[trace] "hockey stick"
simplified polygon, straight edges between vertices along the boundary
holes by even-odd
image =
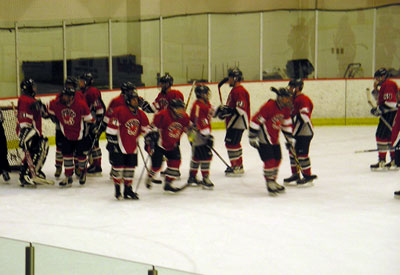
[[[289,147],[289,151],[292,155],[294,159],[296,166],[297,171],[299,175],[299,178],[301,178],[301,176],[300,172],[304,173],[303,172],[303,170],[297,157],[297,155],[292,145],[290,146]],[[287,142],[291,144],[288,138],[285,134],[283,134]]]
[[[227,167],[228,168],[232,169],[232,168],[222,157],[213,147],[207,146],[209,148],[216,154],[219,158]]]
[[[194,80],[192,84],[191,90],[190,90],[187,102],[185,105],[185,113],[187,109],[190,102],[191,96],[193,92],[196,82],[196,80]]]
[[[377,108],[373,102],[371,96],[370,90],[368,87],[366,90],[368,102],[371,107],[373,108]],[[392,126],[388,123],[386,119],[385,120],[381,114],[380,116],[379,116],[382,122],[387,126],[390,131],[392,131]]]
[[[135,192],[136,194],[138,189],[142,178],[145,170],[149,173],[150,173],[150,172],[147,166],[147,162],[150,155],[147,155],[147,157],[145,160],[144,155],[141,148],[138,142],[137,146],[139,150],[140,154],[144,164],[144,166],[142,170],[135,189]]]
[[[218,89],[220,101],[221,105],[223,105],[221,90],[220,91],[221,86],[225,84],[229,79],[230,78],[226,77],[225,78],[221,80],[218,84]]]

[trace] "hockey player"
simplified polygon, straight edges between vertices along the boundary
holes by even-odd
[[[182,134],[187,131],[191,124],[189,116],[185,113],[185,105],[183,101],[179,99],[173,99],[168,103],[168,108],[159,112],[154,116],[152,124],[153,129],[145,136],[146,150],[151,154],[152,165],[151,169],[146,180],[146,187],[151,188],[152,177],[160,170],[164,155],[167,160],[167,165],[164,189],[165,191],[176,192],[180,191],[181,189],[173,186],[172,183],[179,175],[179,169],[181,162],[181,155],[179,146],[179,142]]]
[[[371,109],[371,114],[380,118],[376,133],[376,139],[378,151],[378,156],[379,160],[378,163],[370,165],[371,170],[375,170],[390,169],[391,166],[395,166],[394,153],[394,149],[390,149],[391,162],[386,163],[386,151],[388,151],[391,145],[391,136],[392,129],[391,129],[397,109],[396,105],[397,103],[397,96],[398,88],[395,82],[389,79],[387,70],[384,68],[379,68],[374,75],[375,80],[374,83],[374,89],[373,93],[377,93],[377,107]]]
[[[20,86],[22,95],[18,98],[18,116],[17,133],[19,136],[19,146],[25,151],[25,158],[21,169],[19,181],[22,187],[26,185],[47,184],[54,184],[54,182],[45,179],[45,175],[41,171],[41,169],[47,156],[49,147],[47,138],[42,137],[42,115],[47,114],[46,108],[40,101],[35,99],[37,88],[36,83],[30,78],[22,81]]]
[[[201,185],[205,188],[210,189],[214,187],[214,185],[209,178],[210,162],[211,164],[212,154],[211,149],[213,145],[213,137],[211,134],[211,125],[210,121],[213,113],[213,109],[209,101],[210,89],[204,85],[200,85],[195,88],[195,92],[197,100],[194,102],[191,110],[190,119],[193,124],[192,132],[194,133],[191,139],[192,151],[192,157],[190,165],[190,175],[187,183]],[[196,176],[199,166],[201,169],[202,181],[198,181]]]
[[[290,109],[292,106],[292,94],[287,88],[279,88],[279,90],[272,88],[272,91],[278,95],[276,100],[271,99],[266,102],[252,118],[250,123],[249,138],[250,145],[258,150],[260,157],[264,164],[264,177],[266,181],[267,190],[272,194],[284,191],[284,187],[276,182],[278,171],[282,156],[279,140],[279,134],[281,130],[288,140],[287,147],[293,146],[292,126],[291,113]]]
[[[91,73],[88,72],[81,75],[79,83],[81,90],[86,100],[87,105],[92,114],[92,115],[96,122],[96,126],[99,130],[105,113],[105,106],[102,100],[100,90],[92,86],[93,82],[93,77]],[[94,146],[89,157],[92,162],[90,166],[87,170],[88,175],[93,176],[100,176],[102,171],[101,164],[102,153],[99,144],[99,135],[96,134],[96,136],[90,136],[91,142]]]
[[[122,85],[124,92],[125,103],[119,106],[114,109],[106,131],[107,141],[108,141],[107,148],[109,150],[110,158],[112,165],[112,173],[115,189],[115,197],[118,199],[122,199],[120,184],[124,183],[124,190],[123,194],[125,199],[139,199],[137,193],[133,192],[132,187],[135,169],[137,165],[137,139],[142,133],[145,134],[150,130],[149,121],[146,115],[142,110],[138,109],[138,95],[132,83],[128,82]]]
[[[90,112],[88,107],[84,101],[75,96],[76,91],[72,88],[64,88],[61,95],[50,102],[49,111],[50,115],[55,116],[59,122],[62,133],[62,141],[61,145],[63,158],[65,169],[65,179],[58,184],[62,187],[70,187],[73,182],[73,178],[72,178],[74,167],[73,159],[75,154],[78,160],[80,173],[79,182],[82,186],[86,181],[86,173],[87,153],[90,148],[90,143],[84,134],[86,124],[90,127],[90,131],[96,131],[94,125],[95,121]]]
[[[291,114],[294,126],[294,130],[293,134],[295,141],[294,152],[289,151],[289,154],[292,176],[283,180],[287,183],[295,181],[299,184],[304,184],[308,182],[312,182],[317,176],[311,174],[311,164],[309,156],[309,147],[314,134],[311,120],[311,116],[313,109],[313,104],[309,97],[302,93],[304,85],[302,79],[293,79],[289,81],[288,88],[293,95],[294,99],[292,112]],[[304,177],[300,180],[300,174],[300,169]]]
[[[9,171],[10,173],[10,168],[7,156],[8,155],[7,142],[4,129],[3,126],[4,118],[3,114],[0,109],[0,174],[2,174],[3,178],[6,182],[10,180]]]
[[[182,93],[176,89],[172,89],[173,83],[173,78],[170,74],[166,73],[165,75],[160,78],[160,82],[161,90],[154,102],[151,104],[139,97],[139,107],[144,111],[148,113],[156,113],[167,108],[170,101],[174,99],[178,99],[184,101],[184,97]]]
[[[248,92],[241,84],[243,77],[242,72],[237,68],[228,70],[228,82],[232,89],[228,97],[226,105],[219,106],[215,114],[217,116],[221,119],[225,119],[226,128],[227,130],[225,138],[225,143],[232,168],[227,168],[225,172],[226,176],[232,176],[244,174],[242,155],[242,150],[241,141],[244,130],[248,129],[250,113],[250,97]]]

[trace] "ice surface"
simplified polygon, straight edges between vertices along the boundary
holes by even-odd
[[[10,184],[0,184],[0,236],[57,246],[204,274],[400,274],[400,200],[394,199],[393,192],[400,189],[399,172],[370,172],[369,165],[377,161],[377,153],[365,153],[355,154],[354,150],[375,149],[374,126],[357,127],[316,127],[310,153],[313,173],[319,176],[312,188],[288,187],[286,192],[275,197],[269,196],[264,183],[262,167],[257,151],[249,146],[247,137],[243,138],[245,176],[240,178],[228,178],[224,176],[225,166],[215,155],[211,167],[211,180],[216,184],[213,191],[190,187],[178,194],[165,194],[161,185],[154,185],[152,190],[147,190],[142,179],[138,190],[140,201],[118,201],[113,197],[114,187],[108,176],[110,168],[104,141],[100,142],[103,148],[103,178],[88,178],[85,187],[80,187],[76,178],[71,189],[62,189],[57,186],[40,186],[36,189],[20,188],[17,174],[13,174]],[[190,147],[184,135],[181,144],[183,158],[181,168],[182,178],[176,185],[185,184],[188,175],[190,156]],[[288,156],[284,146],[282,150],[283,157],[278,180],[280,184],[290,173]],[[55,146],[52,146],[43,171],[53,180]],[[224,131],[214,131],[216,150],[227,160],[227,154],[223,145]],[[139,177],[143,164],[139,156],[139,165],[136,170],[135,181]]]

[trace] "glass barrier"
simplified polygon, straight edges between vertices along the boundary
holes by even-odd
[[[25,274],[25,247],[30,246],[29,242],[26,242],[0,237],[0,274]]]
[[[186,16],[169,18],[163,19],[163,42],[164,72],[168,72],[173,76],[175,84],[191,83],[194,79],[207,81],[208,77],[208,24],[207,15],[194,15],[192,16]]]
[[[226,77],[228,68],[235,67],[239,67],[242,72],[245,81],[258,80],[260,79],[260,13],[252,13],[250,14],[216,15],[211,15],[211,78],[212,82],[217,82]]]
[[[388,68],[391,72],[393,76],[400,77],[400,6],[393,6],[382,8],[377,10],[376,37],[376,69],[383,67]]]
[[[56,93],[62,90],[63,84],[63,41],[62,28],[59,23],[59,27],[48,27],[44,28],[38,27],[33,28],[27,27],[19,27],[18,44],[19,57],[20,79],[21,81],[26,78],[31,78],[36,82],[38,90],[37,94],[43,94]]]
[[[146,87],[153,86],[157,86],[158,80],[157,75],[160,71],[160,20],[151,20],[149,21],[141,21],[141,50],[140,63],[143,67],[142,81]]]
[[[94,80],[93,86],[94,86],[100,89],[109,89],[109,63],[108,58],[109,54],[108,31],[108,22],[106,23],[95,23],[87,25],[67,25],[66,30],[67,65],[67,75],[78,76],[86,72],[92,72]]]
[[[17,86],[16,81],[17,79],[16,74],[15,51],[15,31],[14,27],[6,24],[0,24],[0,54],[1,52],[0,61],[0,97],[13,97],[17,96]]]
[[[358,11],[342,11],[329,12],[319,11],[318,28],[318,78],[333,78],[356,77],[371,77],[372,72],[373,48],[373,10],[362,10]]]
[[[299,66],[307,60],[314,66],[315,46],[315,11],[277,11],[275,12],[267,12],[263,13],[263,79],[279,79],[296,78],[290,74],[294,66]],[[302,78],[311,78],[315,75],[310,71],[310,73],[303,72]]]

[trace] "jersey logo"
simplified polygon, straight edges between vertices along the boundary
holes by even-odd
[[[183,127],[180,123],[176,122],[173,122],[168,128],[168,136],[174,139],[179,139],[183,131]]]
[[[76,113],[71,109],[64,109],[61,111],[61,115],[65,125],[74,125],[75,122],[74,119],[76,117]]]
[[[271,118],[272,122],[272,127],[277,130],[280,130],[281,128],[281,127],[284,117],[282,114],[278,114]]]
[[[138,119],[134,118],[129,120],[125,123],[125,127],[127,128],[127,133],[132,136],[136,136],[139,130],[139,127],[140,123]]]

